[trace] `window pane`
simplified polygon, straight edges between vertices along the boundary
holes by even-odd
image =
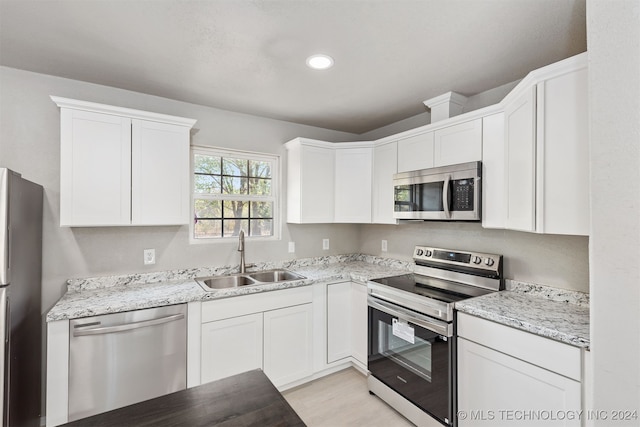
[[[195,210],[195,214],[196,218],[222,218],[221,211],[221,201],[217,200],[208,200],[196,199],[194,203]]]
[[[251,218],[273,218],[273,202],[251,202]]]
[[[249,220],[231,220],[223,220],[223,224],[224,236],[227,237],[234,236],[238,236],[240,229],[244,229],[246,234],[248,227]]]
[[[251,231],[250,236],[269,236],[273,235],[273,220],[269,219],[258,219],[256,220],[251,220],[251,225],[250,229]]]
[[[249,201],[225,200],[224,203],[224,218],[249,218]]]
[[[257,161],[249,160],[249,175],[252,177],[271,178],[271,162],[265,161]]]
[[[196,154],[194,157],[194,171],[197,173],[202,173],[215,175],[219,175],[221,172],[221,157],[216,157]]]
[[[224,176],[222,179],[222,194],[247,194],[248,190],[247,185],[248,185],[247,178],[230,177]]]
[[[194,226],[194,236],[196,239],[201,238],[218,238],[222,237],[222,220],[197,220]]]
[[[271,195],[271,179],[264,179],[250,178],[249,183],[250,187],[249,188],[249,194],[254,195]]]
[[[223,158],[223,175],[242,176],[247,176],[248,168],[248,160],[244,159]]]
[[[220,194],[221,190],[220,176],[204,175],[200,175],[196,174],[194,180],[195,192],[199,193]]]

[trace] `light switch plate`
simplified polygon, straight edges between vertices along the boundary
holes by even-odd
[[[387,252],[387,240],[382,240],[381,243],[381,249],[383,252]]]
[[[288,252],[291,253],[295,253],[295,242],[289,242],[288,245]]]
[[[323,247],[323,250],[329,250],[330,247],[329,243],[329,239],[323,239],[322,243]]]
[[[156,263],[156,260],[155,249],[145,249],[143,252],[144,265],[152,265]]]

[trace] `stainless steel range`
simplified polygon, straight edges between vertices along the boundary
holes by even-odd
[[[416,245],[413,256],[415,263],[414,274],[399,275],[368,281],[368,367],[371,373],[368,378],[369,391],[384,400],[418,426],[456,426],[456,331],[454,305],[457,301],[501,290],[503,286],[502,255],[458,251]]]

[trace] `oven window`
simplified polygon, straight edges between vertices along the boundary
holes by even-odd
[[[377,351],[380,355],[388,358],[403,367],[410,370],[417,375],[430,382],[432,366],[431,360],[432,356],[432,346],[430,342],[414,335],[413,343],[402,337],[397,336],[393,331],[394,323],[397,330],[400,326],[404,329],[408,328],[415,329],[410,325],[406,325],[396,319],[393,319],[392,325],[380,320],[378,322],[378,347]]]

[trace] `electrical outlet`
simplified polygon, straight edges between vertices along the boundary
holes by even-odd
[[[383,252],[387,252],[387,240],[382,240],[381,243],[381,249]]]
[[[330,246],[329,241],[329,239],[323,239],[322,242],[323,250],[329,250]]]
[[[289,242],[288,245],[288,252],[291,253],[295,253],[295,242]]]
[[[156,263],[156,260],[155,249],[145,249],[143,252],[144,265],[151,265]]]

